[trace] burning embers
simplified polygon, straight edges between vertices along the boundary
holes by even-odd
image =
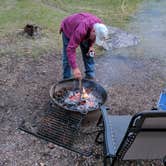
[[[57,100],[59,104],[67,109],[72,109],[74,111],[78,111],[82,113],[86,113],[91,110],[93,110],[99,108],[99,104],[101,103],[101,99],[100,98],[95,96],[93,93],[92,89],[88,88],[84,88],[80,91],[81,90],[73,90],[65,88],[63,88],[63,89],[59,91],[54,94],[55,99]]]

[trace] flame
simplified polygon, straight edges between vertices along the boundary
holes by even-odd
[[[83,86],[82,96],[80,96],[84,99],[88,99],[89,97],[89,96],[84,87]]]

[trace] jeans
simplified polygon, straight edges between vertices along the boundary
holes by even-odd
[[[86,55],[88,53],[89,49],[89,42],[87,41],[83,41],[80,45],[81,50],[82,54],[82,58],[84,63],[85,71],[85,77],[88,78],[94,78],[95,76],[95,67],[94,58]],[[67,48],[69,41],[69,40],[63,32],[62,33],[63,49],[63,54],[62,58],[63,66],[62,64],[63,70],[63,79],[66,79],[71,78],[72,75],[71,70],[70,63],[69,65],[67,53]]]

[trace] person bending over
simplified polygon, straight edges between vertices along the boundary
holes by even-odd
[[[85,69],[85,78],[90,79],[94,79],[95,76],[94,59],[93,55],[90,53],[94,53],[94,46],[93,48],[94,43],[99,44],[97,45],[102,45],[105,39],[106,39],[108,35],[108,31],[107,26],[103,24],[101,19],[94,15],[89,13],[75,13],[63,19],[60,26],[60,35],[62,32],[63,50],[63,55],[62,59],[63,67],[63,79],[68,79],[72,77],[72,72],[75,79],[82,79],[82,75],[78,65],[77,66],[76,59],[76,50],[78,46],[80,46]]]

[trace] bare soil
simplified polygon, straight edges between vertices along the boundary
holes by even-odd
[[[34,116],[36,112],[41,112],[47,108],[49,97],[49,89],[51,85],[61,80],[61,56],[56,54],[56,52],[36,58],[28,57],[18,57],[14,55],[8,55],[0,57],[0,166],[45,166],[75,166],[102,165],[102,146],[95,146],[97,151],[95,155],[89,158],[82,157],[74,152],[71,152],[63,148],[49,143],[32,136],[18,129],[19,125],[23,119],[29,118]],[[143,63],[145,67],[132,69],[132,75],[134,76],[142,74],[144,76],[148,76],[141,79],[135,76],[134,80],[125,81],[121,81],[111,84],[108,82],[103,83],[102,77],[98,75],[96,77],[98,82],[107,88],[108,98],[106,105],[110,107],[110,114],[133,114],[141,111],[150,109],[156,105],[160,92],[164,86],[164,78],[163,78],[156,74],[160,72],[160,68],[158,68],[156,73],[156,66],[160,65],[160,62],[156,60],[146,60],[148,61],[138,63]],[[162,165],[160,161],[152,161],[147,163],[141,162],[125,162],[121,165],[149,165]],[[100,58],[96,61],[100,67]],[[99,74],[101,69],[97,68]]]

